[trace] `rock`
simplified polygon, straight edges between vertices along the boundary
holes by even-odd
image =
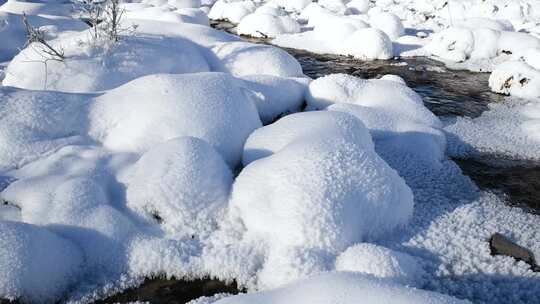
[[[502,234],[496,233],[491,236],[490,241],[490,245],[491,255],[503,255],[512,257],[519,261],[523,261],[530,265],[531,265],[532,270],[536,272],[540,271],[540,268],[537,264],[533,253],[529,250],[513,242]]]

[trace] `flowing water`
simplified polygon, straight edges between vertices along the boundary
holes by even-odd
[[[365,62],[344,56],[314,54],[306,51],[291,49],[284,49],[299,61],[305,74],[312,78],[316,78],[335,73],[345,73],[364,78],[376,78],[386,74],[393,74],[401,76],[413,90],[422,96],[425,104],[432,112],[439,116],[460,116],[477,117],[488,109],[487,104],[502,101],[505,97],[491,92],[487,86],[489,74],[450,70],[437,61],[427,58],[402,59]],[[526,160],[512,161],[489,155],[472,159],[456,159],[457,164],[462,168],[463,172],[476,182],[479,187],[492,190],[507,198],[509,204],[523,208],[530,212],[540,214],[540,163]],[[234,293],[238,292],[236,286],[213,280],[201,280],[190,282],[174,280],[148,279],[140,287],[128,290],[122,293],[101,301],[98,303],[124,303],[136,301],[151,301],[151,303],[183,303],[196,298],[222,292]],[[229,23],[220,22],[212,24],[215,28],[230,31],[234,28]],[[269,43],[263,39],[245,38],[256,43]]]

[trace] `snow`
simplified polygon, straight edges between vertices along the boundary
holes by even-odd
[[[111,49],[95,47],[90,43],[82,43],[91,33],[84,32],[53,40],[51,44],[61,47],[67,57],[64,61],[50,60],[45,61],[42,53],[35,49],[39,46],[32,45],[22,50],[9,64],[6,71],[6,76],[2,83],[5,86],[11,86],[33,90],[47,90],[67,92],[95,92],[114,88],[138,77],[151,74],[162,73],[184,73],[205,72],[210,70],[208,63],[199,50],[197,45],[190,41],[181,38],[169,39],[159,39],[148,37],[132,37],[122,40]]]
[[[254,93],[253,95],[258,112],[262,122],[267,124],[272,122],[279,117],[287,114],[300,111],[304,102],[304,94],[307,89],[310,79],[306,78],[286,78],[268,75],[248,75],[239,78],[243,80],[243,85],[248,89]]]
[[[255,13],[244,17],[237,27],[237,33],[241,35],[247,35],[255,37],[275,37],[282,34],[300,33],[300,25],[293,19],[287,16],[279,16],[263,13]]]
[[[299,63],[289,54],[281,49],[265,45],[255,44],[244,42],[232,42],[228,43],[218,44],[211,49],[222,63],[222,70],[230,73],[235,76],[260,75],[267,75],[285,77],[303,77],[302,69]]]
[[[89,136],[111,150],[120,151],[145,152],[157,144],[179,136],[191,136],[203,139],[215,148],[233,169],[240,160],[244,143],[250,133],[261,125],[257,110],[250,96],[237,85],[237,81],[229,75],[221,73],[198,73],[196,74],[156,74],[139,78],[96,98],[89,110]]]
[[[183,234],[190,235],[206,234],[216,229],[217,220],[227,205],[229,193],[232,183],[232,173],[220,155],[207,143],[203,140],[191,137],[180,137],[163,143],[156,146],[144,154],[134,167],[134,171],[126,190],[127,206],[141,213],[152,222],[153,217],[159,217],[166,230],[179,235]]]
[[[218,0],[212,7],[208,15],[209,18],[215,20],[227,20],[233,23],[239,23],[243,18],[249,14],[254,12],[256,8],[252,1],[240,1],[222,0]]]
[[[259,303],[262,304],[270,303],[274,304],[289,303],[337,303],[341,304],[364,303],[412,303],[417,304],[426,303],[468,303],[467,301],[463,301],[436,293],[409,288],[379,280],[364,275],[344,272],[337,272],[314,276],[305,280],[287,285],[278,289],[263,292],[244,295],[243,294],[207,303],[226,304]]]
[[[232,208],[237,208],[248,232],[265,236],[277,244],[327,250],[331,252],[338,252],[350,245],[363,239],[379,237],[406,223],[412,214],[413,202],[410,190],[399,176],[381,160],[374,151],[369,135],[360,122],[348,114],[325,112],[291,114],[273,124],[257,130],[248,140],[244,157],[244,163],[251,161],[235,180],[230,204]],[[325,118],[328,123],[322,124],[317,117]],[[321,127],[313,128],[314,123]],[[363,134],[357,134],[364,128]]]
[[[351,246],[338,256],[336,260],[336,270],[341,271],[357,272],[372,275],[378,278],[385,279],[408,286],[414,286],[422,281],[423,270],[419,260],[405,253],[399,252],[377,245],[366,243],[362,243]]]
[[[72,243],[39,226],[7,221],[0,221],[0,270],[2,274],[0,281],[0,294],[3,298],[12,300],[19,299],[31,302],[38,302],[53,301],[63,295],[78,278],[81,273],[81,267],[84,259],[80,250]]]
[[[502,233],[540,255],[538,216],[508,206],[504,197],[480,190],[448,157],[469,157],[493,154],[538,161],[540,114],[537,86],[540,6],[529,0],[514,3],[507,0],[465,1],[411,0],[241,1],[146,0],[140,3],[124,3],[123,31],[118,44],[91,40],[87,26],[77,20],[70,5],[56,1],[24,2],[11,0],[0,7],[0,31],[2,66],[8,66],[0,93],[0,271],[0,297],[35,302],[88,303],[137,285],[149,277],[198,279],[210,277],[236,283],[250,294],[237,296],[221,295],[195,302],[347,303],[365,301],[453,303],[459,301],[441,293],[481,303],[539,303],[538,275],[527,264],[502,256],[491,256],[487,239],[495,232]],[[208,16],[248,25],[246,34],[276,36],[273,42],[319,52],[354,56],[363,60],[429,55],[425,45],[438,46],[447,65],[493,72],[494,89],[508,82],[502,93],[514,95],[475,118],[439,119],[426,109],[420,97],[399,76],[387,75],[372,80],[337,74],[312,81],[304,76],[298,62],[286,52],[270,45],[254,44],[209,27]],[[45,60],[36,44],[19,51],[26,36],[19,17],[24,10],[32,23],[47,31],[46,40],[65,51],[65,61]],[[278,27],[285,20],[297,34]],[[449,62],[453,57],[465,62]]]
[[[445,137],[441,130],[441,122],[423,104],[419,95],[407,87],[399,77],[388,75],[380,79],[372,79],[366,80],[343,74],[334,74],[317,79],[310,83],[306,96],[308,109],[324,109],[328,106],[328,110],[349,113],[360,119],[370,131],[378,151],[390,164],[414,162],[417,167],[423,165],[438,168],[445,155],[446,142]]]

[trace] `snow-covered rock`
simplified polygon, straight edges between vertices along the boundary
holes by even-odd
[[[268,75],[250,75],[241,77],[245,87],[254,93],[253,97],[262,122],[266,124],[271,122],[282,115],[296,112],[300,110],[304,102],[304,95],[310,80],[309,78],[285,78]]]
[[[389,13],[379,13],[371,16],[369,21],[371,26],[380,30],[384,32],[391,40],[395,40],[404,34],[404,28],[402,23],[400,19],[396,15]]]
[[[493,92],[525,98],[536,98],[540,97],[540,70],[533,67],[525,62],[512,60],[503,63],[495,67],[489,78],[489,86]]]
[[[212,49],[216,56],[221,60],[222,70],[230,73],[235,76],[260,75],[267,75],[285,77],[303,77],[302,68],[295,58],[282,49],[266,45],[256,44],[245,42],[233,42],[218,44]]]
[[[237,85],[237,81],[229,75],[221,73],[200,73],[196,74],[158,74],[142,77],[128,83],[97,98],[89,109],[89,135],[109,149],[120,151],[145,152],[157,144],[176,137],[189,136],[204,139],[218,151],[233,169],[240,160],[244,143],[249,134],[261,125],[256,107],[246,92]]]
[[[406,223],[411,215],[413,207],[412,194],[402,179],[374,151],[369,134],[360,121],[347,114],[327,112],[314,112],[289,115],[273,124],[259,129],[248,139],[244,160],[251,163],[240,173],[233,186],[231,207],[237,209],[249,233],[258,235],[276,244],[320,249],[338,253],[347,247],[368,237],[379,237]],[[325,125],[315,118],[326,116]]]
[[[0,298],[14,300],[19,300],[27,302],[42,302],[53,301],[62,296],[74,284],[81,274],[81,269],[84,259],[81,251],[72,243],[41,227],[27,224],[7,221],[0,221],[0,273]]]
[[[297,21],[287,16],[279,16],[263,13],[255,13],[244,17],[237,27],[237,33],[241,35],[246,35],[256,37],[275,37],[282,34],[298,33],[301,29]]]
[[[208,15],[209,18],[215,20],[227,20],[233,23],[239,23],[246,16],[254,12],[256,8],[255,4],[251,1],[244,1],[218,0],[212,7]]]
[[[382,31],[372,28],[364,28],[356,31],[346,39],[344,43],[341,47],[340,53],[346,55],[351,55],[359,59],[370,60],[379,59],[384,60],[393,58],[393,47],[390,38]]]
[[[419,167],[423,164],[429,167],[438,168],[445,154],[446,142],[439,119],[424,106],[420,97],[413,91],[400,81],[384,79],[374,79],[366,80],[343,74],[335,74],[320,78],[310,83],[306,96],[308,109],[323,109],[330,105],[327,110],[344,112],[354,115],[362,121],[370,131],[379,153],[393,166],[399,164]]]
[[[341,271],[345,271],[358,272],[372,275],[379,278],[388,279],[401,284],[412,286],[416,286],[421,285],[422,281],[423,270],[417,259],[407,254],[391,250],[384,247],[366,243],[361,243],[348,248],[336,258],[336,270]]]
[[[198,237],[207,234],[216,228],[217,221],[226,207],[232,182],[232,173],[220,155],[205,141],[191,137],[180,137],[163,143],[156,146],[144,154],[135,166],[133,174],[126,191],[127,205],[141,213],[151,221],[153,216],[159,218],[165,228],[175,234],[180,235],[194,235]]]

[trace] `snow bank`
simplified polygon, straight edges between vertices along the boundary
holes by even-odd
[[[359,274],[343,272],[334,272],[311,277],[274,290],[250,294],[243,294],[222,299],[215,302],[217,304],[236,304],[247,303],[271,304],[292,303],[332,303],[347,304],[360,303],[409,303],[413,304],[432,303],[469,303],[451,297],[436,293],[401,286]]]
[[[254,132],[246,144],[244,161],[253,161],[238,176],[233,186],[231,208],[237,208],[246,227],[249,232],[267,238],[275,244],[321,249],[337,253],[350,245],[369,237],[378,237],[406,223],[412,212],[413,205],[411,192],[400,177],[374,152],[369,135],[360,122],[348,114],[325,112],[292,114]],[[325,118],[327,124],[322,124],[317,118]],[[315,122],[321,127],[313,128]]]
[[[188,40],[180,38],[170,39],[165,38],[159,39],[147,37],[126,37],[111,48],[93,47],[91,43],[80,43],[86,41],[90,33],[84,32],[50,42],[64,51],[66,59],[62,61],[50,60],[44,65],[44,53],[35,50],[39,46],[32,45],[22,50],[8,65],[2,85],[37,90],[45,89],[54,91],[75,92],[94,92],[114,88],[138,77],[158,73],[184,73],[205,72],[210,70],[208,63],[195,44]]]
[[[237,33],[241,35],[246,35],[256,37],[275,37],[282,34],[298,33],[301,29],[299,24],[293,18],[286,16],[279,16],[263,13],[255,13],[244,17],[237,27]]]
[[[415,166],[426,165],[430,167],[438,167],[445,154],[445,135],[440,131],[441,125],[440,120],[424,106],[420,97],[413,91],[400,81],[391,76],[384,79],[374,79],[366,80],[343,74],[335,74],[320,78],[310,83],[306,96],[308,109],[325,109],[349,113],[360,119],[370,131],[379,153],[392,165],[408,163]]]
[[[4,41],[0,45],[0,61],[5,61],[11,59],[19,50],[25,46],[26,40],[26,31],[23,23],[21,14],[15,14],[2,9],[4,5],[0,7],[0,41]],[[45,31],[47,40],[63,36],[68,32],[73,31],[82,31],[88,27],[81,21],[69,18],[56,16],[45,16],[29,15],[27,17],[30,24],[35,27]]]
[[[148,7],[143,9],[131,10],[127,10],[123,16],[124,18],[131,19],[142,19],[159,21],[183,23],[190,23],[204,25],[209,25],[209,20],[207,16],[204,12],[199,9],[187,8],[180,8],[173,10],[167,7]],[[178,5],[183,6],[180,2]]]
[[[227,204],[229,193],[232,183],[232,173],[220,155],[208,144],[202,140],[190,137],[182,137],[167,141],[154,147],[144,154],[135,166],[133,176],[126,190],[127,200],[127,206],[136,210],[152,221],[157,218],[167,230],[177,235],[204,235],[216,229],[218,218]]]
[[[0,221],[0,270],[2,274],[0,278],[0,298],[14,300],[19,300],[31,302],[39,302],[54,301],[62,296],[80,276],[83,259],[82,252],[72,243],[48,231],[47,229],[32,225],[7,221]]]
[[[336,270],[341,271],[359,272],[366,274],[370,274],[378,278],[387,279],[397,283],[412,286],[417,286],[421,285],[423,270],[418,260],[410,255],[404,253],[391,250],[377,245],[367,243],[363,243],[349,247],[336,258]]]
[[[212,145],[233,169],[240,160],[244,142],[250,133],[261,125],[257,110],[253,102],[243,90],[237,86],[237,81],[229,75],[220,73],[199,73],[197,74],[159,74],[142,77],[128,83],[97,98],[89,109],[89,135],[109,149],[120,151],[144,152],[160,143],[176,137],[191,136],[203,139]]]

